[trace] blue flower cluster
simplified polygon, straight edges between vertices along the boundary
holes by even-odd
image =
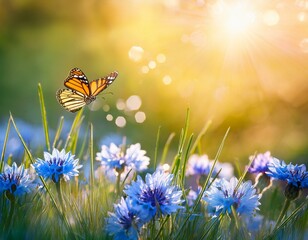
[[[44,154],[45,160],[39,159],[32,165],[38,175],[46,179],[51,179],[55,182],[59,182],[60,179],[69,180],[73,176],[78,176],[79,172],[78,170],[83,166],[78,164],[78,159],[74,159],[74,155],[69,152],[65,154],[65,149],[60,152],[55,148],[52,153],[45,152]],[[33,190],[37,184],[34,183],[35,179],[34,175],[29,173],[29,169],[25,169],[23,164],[17,168],[17,164],[15,162],[10,166],[6,164],[3,171],[0,175],[0,193],[1,195],[4,191],[8,197],[16,196],[20,196]]]
[[[96,159],[101,162],[102,165],[109,169],[123,169],[124,167],[128,167],[133,169],[137,171],[141,171],[146,170],[150,160],[149,157],[145,156],[146,152],[147,151],[141,150],[141,146],[139,143],[131,145],[128,149],[127,147],[125,154],[121,146],[116,146],[115,144],[111,143],[109,147],[105,145],[102,145],[101,150],[101,152],[97,153],[97,155]]]
[[[138,239],[138,235],[141,228],[144,225],[145,221],[143,217],[146,212],[141,205],[135,205],[131,198],[127,197],[126,199],[122,198],[121,199],[120,203],[114,205],[115,213],[110,213],[109,211],[109,216],[106,220],[106,231],[113,234],[115,240],[130,239]]]
[[[265,180],[276,179],[286,182],[285,195],[287,199],[292,200],[298,197],[300,190],[308,187],[308,173],[304,164],[300,165],[287,164],[279,159],[272,157],[270,151],[250,157],[252,164],[248,169],[248,173],[258,174],[255,186],[251,181],[239,181],[233,174],[233,168],[231,164],[217,162],[214,166],[214,161],[209,159],[207,155],[192,154],[187,161],[185,188],[189,190],[183,200],[183,191],[174,182],[174,175],[169,173],[170,167],[166,165],[161,166],[152,174],[147,173],[144,178],[138,175],[135,180],[128,184],[124,185],[124,197],[122,196],[117,204],[114,204],[114,212],[109,212],[105,222],[106,231],[116,239],[135,239],[142,238],[143,234],[149,223],[185,209],[184,202],[190,207],[194,206],[197,198],[202,200],[201,207],[207,206],[207,215],[215,218],[223,214],[230,214],[233,208],[238,216],[244,220],[251,229],[250,232],[256,231],[260,228],[263,221],[263,216],[256,213],[258,212],[262,195],[257,183]],[[126,147],[112,143],[108,146],[104,144],[96,157],[108,175],[119,176],[128,174],[130,171],[141,172],[147,169],[150,161],[139,143]],[[44,152],[44,159],[37,158],[36,162],[31,165],[38,175],[59,184],[62,179],[68,181],[72,177],[78,176],[82,166],[72,153],[64,150],[53,149],[52,153]],[[13,200],[18,196],[31,192],[35,187],[34,181],[35,177],[22,165],[18,167],[14,162],[11,167],[6,164],[0,176],[0,194],[5,194],[8,199]],[[212,168],[213,172],[210,180],[211,184],[207,187],[201,196],[204,176],[208,176]],[[115,192],[119,194],[120,190]]]
[[[304,164],[298,165],[294,165],[291,163],[287,165],[284,161],[281,161],[277,159],[273,159],[273,161],[267,165],[269,170],[266,172],[269,176],[280,180],[287,181],[287,183],[292,185],[300,189],[307,188],[308,186],[308,172],[306,171],[306,167]]]
[[[209,212],[214,216],[217,216],[222,213],[231,213],[231,207],[233,207],[239,215],[251,215],[256,209],[257,211],[260,204],[259,200],[261,196],[257,194],[255,189],[252,185],[251,181],[244,182],[238,185],[239,182],[237,178],[233,177],[228,181],[224,179],[219,179],[215,180],[211,187],[206,191],[205,191],[203,199],[208,205]]]
[[[283,161],[271,156],[271,153],[268,151],[263,154],[259,154],[256,156],[250,156],[250,160],[253,160],[251,165],[248,169],[248,172],[253,173],[257,173],[259,174],[256,179],[256,184],[261,185],[267,181],[266,178],[270,178],[280,180],[287,182],[287,185],[285,189],[285,196],[291,200],[292,200],[298,197],[300,190],[308,187],[308,173],[304,164],[298,165],[294,165],[291,163],[287,164]],[[269,185],[264,188],[263,191],[267,189],[271,186],[270,182]]]
[[[140,176],[137,176],[137,181],[133,182],[129,185],[126,186],[124,191],[128,198],[121,200],[120,204],[115,205],[115,213],[111,214],[109,218],[107,218],[107,226],[106,228],[109,233],[115,236],[115,239],[138,239],[138,233],[141,227],[153,218],[173,214],[179,209],[184,208],[180,205],[185,201],[181,199],[182,191],[172,184],[173,175],[159,171],[157,171],[152,174],[146,174],[145,183]]]
[[[268,150],[267,152],[258,154],[255,156],[250,156],[249,159],[252,162],[248,169],[248,172],[253,173],[264,173],[268,171],[268,164],[272,162],[274,158],[272,157],[270,152]]]
[[[214,164],[214,160],[210,160],[208,156],[206,154],[202,155],[200,155],[194,154],[189,157],[186,170],[186,176],[197,176],[208,175],[210,171]],[[213,176],[214,176],[219,173],[219,178],[223,178],[230,179],[233,175],[234,170],[232,165],[229,163],[221,163],[217,161],[214,167],[213,172]]]
[[[78,159],[74,159],[74,154],[73,156],[70,152],[66,153],[64,149],[61,152],[56,149],[53,149],[52,154],[48,153],[49,152],[44,152],[44,160],[38,158],[36,162],[33,165],[38,175],[39,175],[46,179],[50,179],[54,181],[54,182],[58,182],[62,178],[65,180],[69,180],[70,178],[71,177],[80,175],[78,169],[82,168],[82,165],[78,165]]]
[[[28,193],[36,186],[33,182],[34,179],[32,178],[27,169],[24,168],[24,165],[17,167],[17,164],[15,162],[10,166],[6,164],[3,171],[0,175],[0,193],[1,195],[4,191],[8,197],[11,198],[16,196],[20,196],[26,193]]]
[[[125,152],[122,146],[118,146],[113,143],[111,143],[109,147],[102,144],[101,151],[96,154],[96,160],[100,161],[103,169],[102,170],[105,176],[106,176],[112,181],[114,181],[116,176],[117,176],[121,173],[123,177],[127,175],[129,171],[141,172],[147,169],[150,161],[150,158],[145,155],[146,151],[141,149],[141,145],[138,143],[130,145]]]

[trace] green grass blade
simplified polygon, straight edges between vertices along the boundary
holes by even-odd
[[[217,224],[219,224],[224,216],[225,215],[218,215],[220,216],[213,219],[213,217],[209,223],[210,224],[206,231],[204,231],[204,232],[201,238],[200,238],[201,240],[204,239],[205,239],[205,238]]]
[[[45,105],[43,94],[43,92],[40,82],[38,85],[38,93],[40,104],[41,109],[41,113],[43,125],[45,137],[45,141],[47,150],[50,151],[50,144],[49,135],[47,119],[47,115]]]
[[[168,138],[164,146],[164,147],[160,163],[163,164],[165,163],[168,151],[169,151],[170,145],[172,141],[175,136],[175,133],[171,133]]]
[[[60,137],[62,130],[64,121],[64,117],[62,116],[61,115],[59,122],[55,136],[52,146],[54,149],[56,146],[56,144]]]
[[[158,148],[160,136],[161,126],[159,126],[157,134],[155,147],[154,158],[154,162],[153,166],[155,170],[157,167],[157,162]]]
[[[170,215],[168,215],[164,220],[161,225],[160,228],[157,233],[154,239],[154,240],[159,239],[160,236],[159,236],[161,233],[164,227],[164,226],[169,219]]]
[[[231,210],[232,216],[235,222],[236,229],[239,229],[240,225],[240,223],[239,218],[235,209],[234,206],[231,206]]]
[[[216,164],[222,151],[226,138],[229,132],[230,128],[228,128],[219,147],[219,148],[214,159],[214,161],[209,173],[204,184],[200,193],[197,198],[196,203],[194,206],[193,211],[195,211],[195,207],[196,209],[198,203],[200,202],[201,198],[202,197],[205,190],[208,185],[208,183],[210,179],[211,178]],[[218,176],[217,174],[216,177]]]
[[[1,158],[0,167],[0,171],[1,173],[4,165],[4,160],[6,148],[7,143],[10,130],[10,125],[11,121],[10,118],[9,118],[6,131],[5,136],[5,137],[2,149]]]
[[[34,159],[30,151],[21,135],[17,127],[12,115],[11,114],[10,112],[10,118],[13,125],[16,131],[18,136],[21,141],[26,153],[30,160],[32,164],[34,163]]]
[[[253,157],[249,162],[248,167],[247,166],[244,172],[240,177],[236,187],[235,188],[234,192],[235,191],[237,191],[244,179],[247,173],[249,168],[257,155],[256,152]]]
[[[65,143],[64,148],[68,151],[72,149],[74,144],[75,141],[76,143],[76,132],[77,130],[81,125],[83,119],[82,112],[83,114],[83,109],[81,109],[77,114],[75,117],[68,135]]]
[[[88,138],[88,132],[85,134],[84,135],[83,140],[81,146],[79,148],[78,158],[81,159],[82,157],[85,153],[84,153],[86,146]]]
[[[179,153],[182,153],[183,151],[184,146],[188,131],[189,124],[189,120],[190,112],[189,107],[187,110],[185,122],[184,128],[182,132],[181,133],[181,137],[179,147]]]
[[[90,194],[90,205],[92,208],[90,206],[91,211],[91,219],[93,222],[94,204],[94,168],[94,159],[93,142],[93,125],[91,122],[89,127],[90,129],[89,150],[90,154],[90,187],[91,191]]]
[[[191,147],[193,138],[193,134],[192,134],[188,142],[187,149],[184,157],[184,161],[182,165],[181,183],[181,184],[184,188],[185,180],[185,175],[187,162],[188,160]]]
[[[171,172],[176,176],[174,177],[178,180],[177,181],[181,180],[177,177],[179,176],[178,171],[180,168],[183,151],[187,135],[189,122],[189,109],[187,109],[186,119],[185,121],[185,125],[183,129],[181,131],[179,145],[177,153],[172,165]]]
[[[80,122],[79,125],[78,124],[73,134],[72,135],[71,142],[69,146],[70,146],[69,148],[71,152],[75,153],[77,148],[77,144],[79,139],[79,134],[82,121],[84,117],[82,117]]]
[[[90,181],[91,187],[93,190],[94,184],[94,160],[93,139],[93,125],[91,122],[89,128],[90,128],[90,132],[89,144],[90,160]]]
[[[208,120],[210,121],[207,121],[200,133],[198,135],[191,149],[190,154],[193,154],[196,150],[196,149],[202,138],[205,134],[210,126],[212,122],[213,121]]]

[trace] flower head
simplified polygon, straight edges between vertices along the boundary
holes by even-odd
[[[150,160],[149,157],[145,156],[146,152],[147,151],[141,150],[141,146],[139,143],[131,145],[126,150],[126,152],[123,151],[121,147],[116,146],[115,144],[111,143],[109,147],[105,145],[102,146],[101,152],[97,153],[96,159],[101,162],[102,165],[107,169],[114,169],[120,172],[127,168],[132,169],[136,171],[142,171],[147,169]]]
[[[210,161],[207,155],[202,155],[192,154],[188,160],[186,171],[186,176],[188,177],[186,182],[190,188],[194,191],[197,191],[199,187],[203,186],[212,169],[212,173],[211,177],[212,177],[217,175],[218,178],[223,178],[230,179],[233,175],[234,170],[232,165],[229,163],[221,163],[217,161],[213,160]]]
[[[175,212],[182,207],[179,205],[184,201],[181,200],[182,192],[178,190],[176,186],[171,185],[173,177],[172,174],[165,173],[157,171],[152,174],[147,174],[145,177],[145,183],[140,176],[137,176],[137,181],[129,185],[125,186],[124,192],[130,197],[134,200],[135,204],[141,205],[148,213],[146,219],[149,220],[156,215],[169,215]]]
[[[109,213],[109,216],[106,220],[106,229],[109,234],[114,235],[114,239],[118,240],[125,239],[138,239],[138,234],[140,229],[144,223],[142,216],[145,216],[142,212],[143,210],[141,206],[133,204],[132,198],[125,198],[127,199],[121,198],[120,203],[114,205],[115,213]]]
[[[268,172],[266,172],[269,176],[278,179],[285,181],[287,181],[289,185],[290,184],[300,189],[308,187],[308,172],[306,171],[306,167],[304,164],[298,165],[288,164],[287,166],[285,162],[275,158],[272,162],[268,164]]]
[[[137,171],[143,171],[143,170],[147,169],[150,160],[149,157],[145,156],[146,152],[145,150],[141,150],[141,146],[138,142],[137,144],[130,145],[130,146],[126,151],[125,157],[126,163],[128,166],[136,170]]]
[[[250,156],[249,159],[252,162],[248,169],[248,172],[253,173],[264,173],[268,171],[268,165],[273,159],[270,152],[268,150],[267,152],[258,154],[255,156]]]
[[[130,182],[133,178],[135,174],[135,171],[131,169],[128,169],[127,167],[119,173],[116,169],[110,169],[105,166],[101,165],[103,166],[99,166],[95,171],[95,177],[99,180],[102,176],[110,182],[115,184],[120,173],[120,180],[123,184],[124,180],[126,182]]]
[[[46,179],[51,179],[55,182],[57,182],[62,178],[64,178],[64,180],[69,180],[70,178],[71,177],[80,175],[78,169],[82,168],[82,165],[78,165],[78,159],[74,159],[75,156],[70,153],[72,152],[65,153],[65,152],[64,148],[60,153],[57,149],[53,149],[52,154],[48,153],[49,152],[44,152],[44,160],[38,158],[36,162],[33,165],[38,175],[39,175]]]
[[[197,191],[195,191],[192,189],[190,189],[186,197],[188,206],[191,207],[195,204],[196,198],[197,200],[199,193],[200,195],[201,189],[202,191],[201,187],[198,187]]]
[[[211,168],[209,159],[207,155],[204,155],[200,156],[196,154],[192,154],[188,160],[186,172],[186,175],[190,176],[193,175],[208,175],[210,171]]]
[[[156,167],[156,171],[161,171],[166,173],[170,173],[171,169],[171,166],[167,163],[163,163],[165,164],[158,164],[157,169]]]
[[[187,168],[186,171],[186,175],[189,176],[200,176],[207,175],[211,172],[210,171],[214,164],[214,160],[210,161],[207,155],[205,154],[200,156],[196,154],[192,154],[188,160]],[[234,172],[233,166],[229,163],[221,163],[217,161],[214,167],[213,171],[213,175],[216,175],[220,170],[219,176],[217,176],[221,178],[225,178],[230,179],[233,175],[233,170]]]
[[[215,175],[219,172],[218,178],[224,178],[229,180],[230,179],[234,176],[234,170],[233,165],[227,162],[222,163],[217,161],[214,168],[213,175]],[[214,161],[211,161],[211,167],[214,163]]]
[[[231,212],[231,207],[233,206],[239,215],[251,215],[254,210],[258,210],[260,196],[256,194],[256,191],[253,187],[251,182],[249,181],[241,183],[239,187],[236,189],[238,182],[237,178],[233,177],[228,181],[224,179],[217,179],[207,191],[205,191],[203,199],[208,203],[209,209],[213,209],[213,215],[217,216],[221,213]]]
[[[4,192],[8,195],[13,196],[19,196],[29,192],[34,188],[35,184],[32,183],[33,181],[30,176],[27,169],[24,168],[24,165],[17,167],[17,164],[15,162],[10,166],[6,164],[3,171],[0,175],[0,194]]]
[[[124,155],[120,147],[116,146],[115,144],[111,143],[109,147],[105,145],[102,146],[101,151],[102,152],[97,153],[97,155],[96,159],[100,161],[102,165],[107,167],[110,169],[121,168],[125,161],[124,159]]]

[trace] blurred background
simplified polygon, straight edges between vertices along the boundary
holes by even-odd
[[[97,144],[120,140],[124,135],[130,143],[139,142],[153,159],[157,132],[161,128],[159,148],[160,152],[169,135],[175,131],[176,137],[171,146],[176,151],[180,130],[184,126],[186,111],[190,109],[189,133],[199,133],[208,120],[213,121],[202,142],[202,152],[214,158],[227,127],[231,127],[220,161],[248,163],[248,156],[258,152],[271,151],[273,155],[290,163],[308,163],[308,0],[215,1],[195,0],[132,0],[120,1],[112,0],[100,1],[96,0],[64,1],[0,0],[0,59],[1,137],[2,141],[10,111],[20,122],[19,126],[41,126],[40,108],[37,90],[38,83],[42,84],[50,128],[56,129],[60,117],[64,116],[68,128],[75,115],[64,110],[58,103],[55,96],[57,89],[64,88],[63,83],[72,67],[80,67],[90,80],[104,76],[115,70],[119,72],[118,78],[95,102],[85,109],[85,129],[89,122],[93,122]],[[29,138],[38,135],[39,131],[30,131]]]

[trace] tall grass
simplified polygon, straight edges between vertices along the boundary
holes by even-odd
[[[113,204],[118,202],[121,196],[125,195],[122,190],[128,180],[126,178],[118,187],[103,177],[95,178],[95,164],[94,140],[95,130],[91,122],[82,138],[80,132],[84,117],[82,110],[76,114],[70,130],[66,137],[61,137],[62,128],[65,120],[61,115],[53,141],[50,139],[47,112],[45,106],[42,88],[39,83],[38,90],[42,121],[45,135],[44,148],[49,151],[56,147],[74,153],[80,160],[80,164],[90,166],[89,170],[82,169],[80,175],[68,182],[62,181],[58,185],[39,177],[37,181],[42,186],[31,193],[17,199],[16,205],[13,213],[10,212],[9,201],[4,193],[0,197],[0,239],[112,239],[105,230],[105,220],[109,212],[114,211]],[[275,222],[278,218],[282,208],[281,203],[283,198],[281,186],[274,186],[262,196],[260,210],[264,217],[261,223],[262,227],[256,232],[251,231],[233,208],[231,214],[222,214],[215,218],[210,217],[206,209],[206,203],[202,200],[202,196],[219,174],[213,174],[214,167],[220,156],[230,129],[227,129],[224,136],[216,136],[222,140],[214,160],[214,164],[201,188],[200,193],[192,206],[188,206],[187,202],[188,190],[185,173],[189,157],[195,153],[204,154],[201,149],[203,137],[210,126],[209,121],[197,136],[189,133],[189,111],[179,138],[178,150],[172,161],[171,173],[174,174],[174,183],[182,190],[184,202],[184,209],[174,214],[154,219],[145,225],[140,233],[140,239],[303,239],[308,236],[307,221],[308,217],[307,204],[307,198],[302,196],[291,203],[289,209],[274,228]],[[24,140],[14,119],[13,115],[10,115],[2,148],[0,170],[3,171],[4,163],[10,163],[11,159],[5,159],[6,143],[13,127],[23,145],[25,153],[23,159],[12,159],[23,163],[30,168],[37,158],[42,158],[43,153],[29,148]],[[160,141],[160,127],[156,138],[155,155],[152,159],[154,168],[168,161],[167,156],[171,142],[176,138],[172,133],[166,141],[159,160],[158,146]],[[247,170],[239,178],[239,184],[247,178]],[[4,227],[10,217],[12,218],[8,227]]]

